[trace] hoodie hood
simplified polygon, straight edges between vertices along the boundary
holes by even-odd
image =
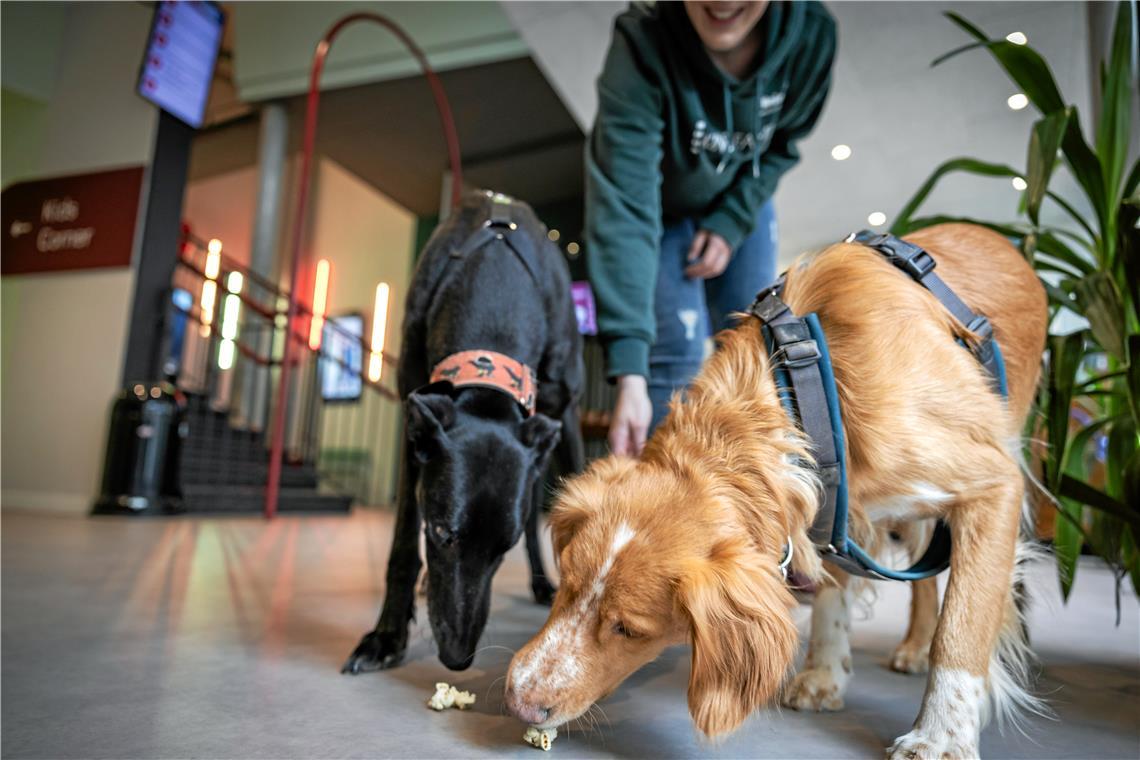
[[[759,102],[763,87],[784,64],[800,43],[799,35],[804,23],[806,9],[803,4],[773,1],[756,24],[762,40],[756,55],[757,67],[742,79],[737,79],[723,70],[713,61],[691,22],[683,2],[664,2],[659,4],[661,18],[682,55],[696,75],[697,86],[702,89],[719,87],[725,134],[729,140],[715,171],[720,174],[736,165],[747,162],[753,177],[760,177],[760,150],[757,145],[762,139]],[[741,141],[738,137],[738,128],[742,128],[749,136]]]

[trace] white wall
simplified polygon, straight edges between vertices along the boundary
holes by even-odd
[[[98,489],[110,406],[119,386],[133,278],[132,269],[8,276],[0,281],[3,325],[2,424],[2,506],[6,507],[87,511]],[[49,93],[43,139],[36,174],[42,176],[77,173],[149,162],[157,112],[132,93],[149,28],[151,9],[137,4],[119,3],[68,4],[58,46],[58,66],[53,83],[34,82],[39,91]],[[7,41],[13,37],[43,38],[35,12],[10,16],[4,4],[5,82],[10,68],[26,65],[8,58]]]
[[[370,338],[375,287],[380,282],[388,282],[390,289],[385,352],[398,357],[405,299],[411,274],[416,225],[415,216],[330,159],[320,159],[314,183],[316,190],[308,249],[313,262],[323,257],[331,261],[327,312],[330,317],[355,311],[363,314],[365,339]],[[338,439],[360,446],[360,436],[347,436],[349,429],[375,431],[364,444],[371,450],[374,503],[387,503],[395,493],[395,475],[401,411],[399,404],[381,399],[366,389],[361,404],[326,406],[322,439],[326,446],[336,446]],[[396,389],[394,367],[385,366],[382,382],[387,388]]]
[[[1013,112],[1005,102],[1017,89],[985,51],[972,51],[932,69],[929,65],[934,58],[971,40],[941,13],[954,9],[994,36],[1021,30],[1049,62],[1064,96],[1078,105],[1087,124],[1089,113],[1086,9],[1084,3],[1064,2],[915,3],[841,2],[828,4],[840,27],[840,46],[831,95],[815,132],[801,144],[803,160],[783,181],[776,198],[781,228],[781,253],[784,259],[826,244],[854,230],[866,227],[868,213],[881,210],[890,220],[939,163],[955,156],[970,156],[1024,168],[1030,128],[1039,115],[1032,107]],[[1013,221],[1020,195],[1008,180],[960,176],[947,178],[919,211]],[[852,146],[852,157],[839,163],[830,157],[831,148],[840,142]]]
[[[335,21],[352,12],[369,11],[384,15],[400,23],[438,70],[476,65],[525,55],[527,50],[496,2],[241,2],[231,4],[236,45],[235,78],[240,96],[249,102],[306,92],[312,55],[323,34]],[[325,89],[409,76],[420,71],[417,63],[392,33],[371,22],[357,23],[343,31],[335,41],[321,80]]]
[[[507,0],[500,3],[503,11],[530,49],[532,57],[584,132],[590,132],[597,107],[596,78],[600,72],[609,44],[614,18],[629,6],[621,0],[599,0],[595,2],[569,2],[565,0]]]
[[[249,265],[254,218],[257,196],[257,167],[249,167],[193,181],[187,184],[183,204],[183,220],[190,224],[193,234],[205,240],[216,238],[222,241],[224,254],[243,264]]]
[[[67,15],[67,5],[63,3],[21,2],[4,2],[0,8],[0,79],[4,88],[44,102],[51,97],[56,84],[59,57]]]
[[[891,218],[939,162],[960,154],[1024,167],[1030,126],[1037,115],[1032,108],[1011,112],[1005,99],[1017,90],[985,52],[974,51],[931,70],[929,63],[937,56],[971,40],[941,13],[954,9],[994,35],[1021,30],[1050,63],[1064,95],[1088,118],[1090,111],[1086,5],[1076,2],[829,2],[828,7],[839,22],[840,44],[830,99],[814,134],[801,143],[803,161],[784,178],[776,197],[781,231],[781,256],[785,262],[798,253],[822,246],[866,225],[869,212],[882,211]],[[600,71],[619,3],[513,2],[501,3],[538,62],[584,128],[590,129],[596,109],[594,83]],[[956,178],[947,180],[923,208],[928,211],[1000,220],[1014,218],[1018,195],[1007,180]],[[844,163],[831,160],[830,149],[839,142],[852,146],[854,155]]]

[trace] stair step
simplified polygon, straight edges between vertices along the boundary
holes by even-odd
[[[260,513],[264,507],[265,487],[244,485],[238,486],[187,484],[183,486],[183,502],[186,513],[199,514],[231,514]],[[279,493],[278,511],[282,513],[349,513],[352,497],[320,492],[314,489],[283,487]]]
[[[227,466],[214,463],[199,465],[190,464],[184,459],[182,464],[181,479],[184,484],[253,485],[264,485],[268,477],[268,463],[263,462],[239,466]],[[281,471],[281,486],[304,488],[316,488],[318,484],[318,474],[315,468],[308,466],[286,466]]]

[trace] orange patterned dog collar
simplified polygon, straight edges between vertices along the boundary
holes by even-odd
[[[473,385],[492,388],[507,393],[523,407],[528,417],[535,413],[536,397],[536,384],[534,372],[529,366],[501,353],[485,350],[468,350],[449,355],[435,366],[429,379],[432,383],[446,381],[457,387]]]

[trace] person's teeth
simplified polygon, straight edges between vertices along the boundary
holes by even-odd
[[[737,13],[736,9],[731,9],[729,10],[712,10],[710,11],[714,18],[721,20],[726,20],[732,17]]]

